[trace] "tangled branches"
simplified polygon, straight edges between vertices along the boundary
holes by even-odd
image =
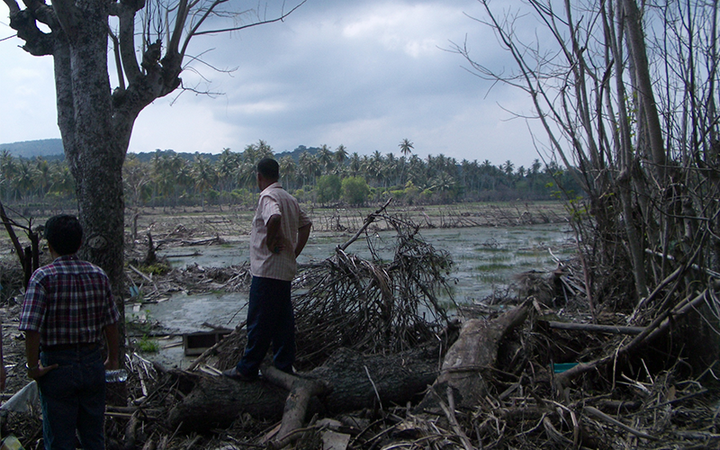
[[[305,280],[312,280],[310,288],[295,298],[298,345],[303,354],[298,356],[298,366],[311,367],[321,363],[335,348],[346,347],[368,353],[393,353],[402,351],[433,339],[448,322],[447,312],[438,298],[442,290],[448,292],[447,278],[453,261],[447,252],[437,250],[418,236],[418,227],[407,221],[376,213],[366,219],[366,225],[380,217],[387,221],[397,232],[393,261],[385,264],[373,251],[373,260],[366,260],[345,251],[348,245],[338,246],[335,254],[305,274]]]

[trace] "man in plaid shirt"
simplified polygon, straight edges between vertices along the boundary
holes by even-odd
[[[82,241],[82,227],[74,216],[62,215],[50,218],[45,225],[45,236],[53,262],[36,270],[30,279],[20,317],[19,329],[26,333],[26,351],[28,376],[37,381],[40,391],[43,419],[43,433],[45,450],[76,449],[76,432],[83,449],[104,449],[105,369],[117,369],[119,365],[118,354],[119,343],[118,322],[120,315],[114,302],[108,277],[102,269],[88,262],[78,259],[76,255]],[[101,344],[104,338],[107,342],[107,359],[103,361]]]

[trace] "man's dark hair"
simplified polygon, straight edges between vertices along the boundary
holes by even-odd
[[[279,180],[279,165],[277,161],[271,158],[264,158],[260,160],[257,166],[257,171],[265,178],[269,180]]]
[[[55,252],[62,256],[76,253],[80,247],[82,242],[83,231],[79,221],[76,217],[69,215],[56,215],[47,220],[44,231],[44,235],[50,245]]]

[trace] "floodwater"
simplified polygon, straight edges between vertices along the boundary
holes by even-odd
[[[576,251],[574,235],[567,225],[545,224],[539,225],[494,228],[488,227],[441,229],[422,229],[420,237],[437,249],[449,252],[454,263],[450,277],[453,299],[460,304],[470,304],[481,301],[494,293],[506,291],[516,275],[530,270],[551,271],[557,268],[557,260],[569,259]],[[169,334],[175,335],[210,330],[206,324],[232,329],[244,322],[247,293],[210,293],[194,295],[175,294],[168,300],[154,304],[128,305],[125,313],[128,320],[144,318],[159,322]],[[222,267],[241,264],[248,261],[248,237],[244,236],[231,243],[221,245],[174,248],[158,251],[158,256],[166,256],[173,267],[183,267],[194,263],[204,267]],[[298,262],[302,264],[321,261],[333,254],[335,247],[346,242],[351,237],[325,233],[312,233],[308,243]],[[390,258],[396,234],[392,232],[382,232],[358,240],[348,247],[347,252],[366,258],[370,257],[369,244],[380,258]],[[164,364],[185,367],[193,359],[183,358],[183,350],[176,339],[160,343],[165,349],[157,356]]]

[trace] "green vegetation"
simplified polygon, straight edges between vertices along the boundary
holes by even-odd
[[[153,324],[150,318],[150,311],[146,309],[146,310],[139,314],[134,313],[129,317],[126,316],[126,329],[135,331],[138,334],[145,336],[149,335],[152,332]]]
[[[136,344],[141,353],[155,353],[159,352],[160,348],[159,343],[155,340],[151,339],[145,334]]]
[[[158,262],[158,263],[153,264],[139,267],[139,270],[146,274],[151,275],[163,275],[170,271],[171,267],[165,263]]]
[[[384,155],[377,151],[371,155],[349,154],[341,144],[334,153],[325,145],[319,149],[302,147],[294,152],[275,155],[281,166],[281,183],[302,202],[312,202],[324,205],[341,203],[356,206],[380,202],[392,197],[399,205],[426,205],[481,201],[552,200],[562,191],[572,197],[580,190],[572,180],[570,172],[553,163],[544,166],[537,160],[528,168],[514,166],[510,161],[494,167],[489,161],[457,161],[441,154],[423,159],[412,153],[412,143],[404,139],[400,158],[389,152]],[[255,144],[248,145],[242,153],[236,153],[226,149],[218,155],[200,154],[179,154],[172,151],[160,151],[150,154],[128,154],[123,167],[123,176],[126,204],[129,208],[147,206],[156,207],[228,205],[252,208],[257,200],[255,165],[260,158],[273,155],[273,149],[262,140]],[[66,162],[60,159],[14,157],[9,151],[0,149],[0,199],[6,206],[37,207],[73,205],[75,201],[75,186]]]
[[[350,177],[342,180],[342,185],[343,199],[351,205],[361,205],[366,201],[370,190],[365,180],[360,177]]]

